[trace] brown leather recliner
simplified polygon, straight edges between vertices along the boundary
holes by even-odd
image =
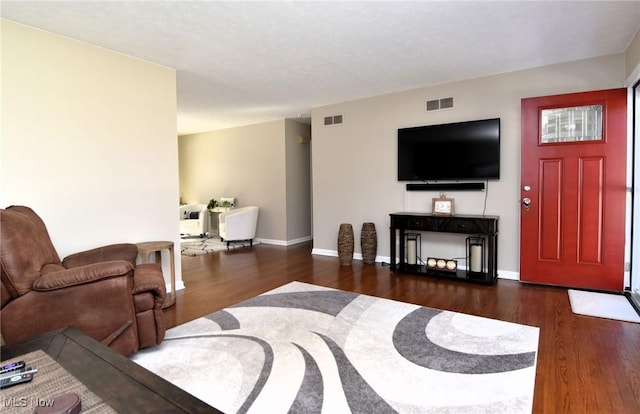
[[[164,339],[165,323],[162,308],[166,295],[165,285],[160,266],[156,264],[135,264],[138,251],[135,244],[118,244],[106,246],[71,255],[61,261],[54,247],[44,222],[32,209],[22,206],[12,206],[0,211],[0,232],[1,292],[0,329],[5,343],[9,344],[28,339],[48,331],[72,325],[91,337],[104,343],[125,356],[135,353],[138,349],[158,344]]]

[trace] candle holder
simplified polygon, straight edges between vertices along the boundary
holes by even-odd
[[[412,267],[419,267],[421,264],[420,254],[421,250],[421,235],[418,233],[407,233],[405,236],[406,265]]]
[[[485,259],[485,237],[467,237],[466,242],[467,275],[470,277],[481,277],[486,274]]]

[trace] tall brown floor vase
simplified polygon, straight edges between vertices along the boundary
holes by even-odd
[[[341,265],[346,266],[351,265],[353,259],[354,247],[354,236],[353,229],[351,224],[341,224],[339,229],[338,238],[338,254],[339,260]]]
[[[361,251],[364,264],[374,264],[377,252],[377,235],[374,223],[363,223],[361,234]]]

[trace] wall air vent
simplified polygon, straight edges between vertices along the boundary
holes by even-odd
[[[431,111],[440,109],[440,100],[431,100],[426,102],[426,109],[427,111]]]
[[[453,97],[447,97],[449,98],[444,98],[426,101],[426,109],[427,111],[431,111],[454,108],[453,107]]]
[[[328,125],[341,124],[343,121],[343,115],[333,115],[335,116],[330,116],[324,117],[324,125]]]
[[[453,108],[453,97],[447,97],[449,98],[444,98],[440,99],[440,108],[442,109]]]

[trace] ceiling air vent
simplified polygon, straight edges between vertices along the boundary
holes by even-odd
[[[324,117],[324,125],[332,125],[333,123],[333,116],[326,116],[328,117]]]
[[[426,110],[428,111],[432,111],[446,109],[453,108],[453,97],[447,97],[449,98],[444,98],[426,101]]]

